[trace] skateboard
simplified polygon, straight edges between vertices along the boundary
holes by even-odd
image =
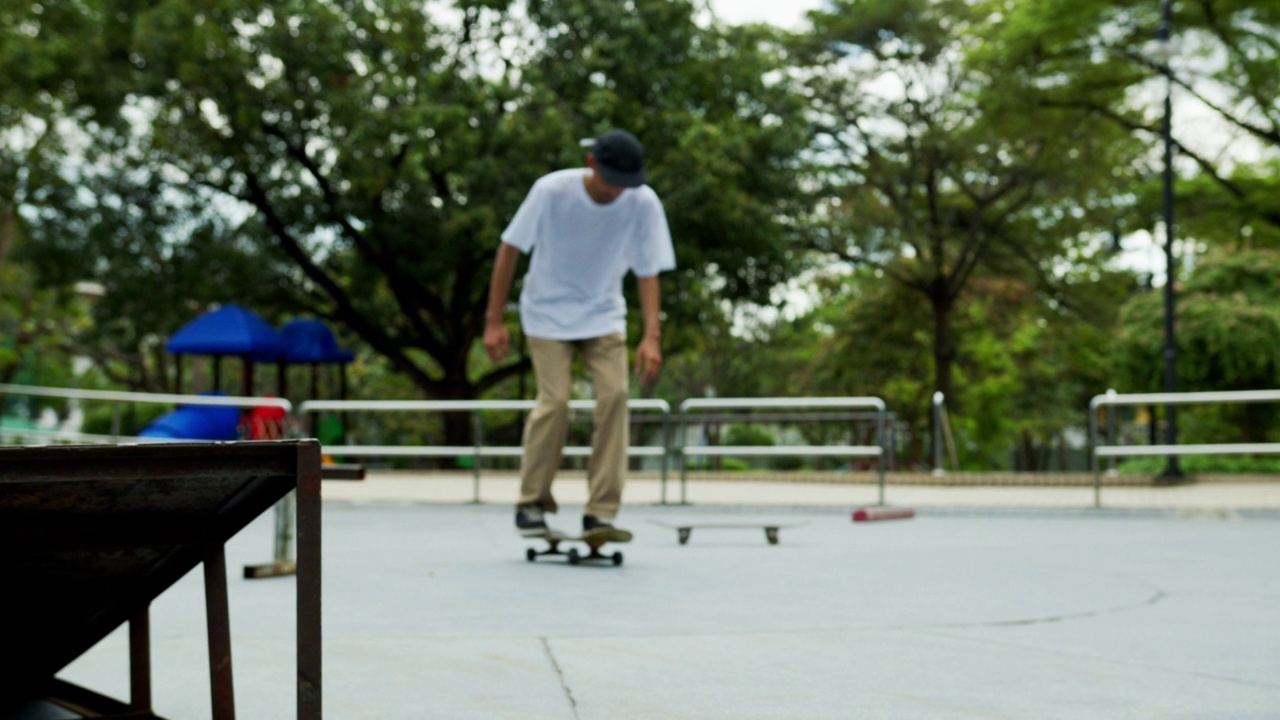
[[[778,531],[782,528],[798,527],[806,523],[775,524],[763,523],[731,523],[709,522],[695,522],[684,524],[671,524],[655,521],[650,521],[660,526],[677,529],[678,535],[678,540],[681,545],[687,544],[692,532],[696,528],[725,529],[753,529],[762,528],[769,544],[776,545],[779,541]]]
[[[551,530],[541,535],[524,536],[531,540],[544,540],[547,544],[547,549],[541,551],[531,547],[526,549],[526,559],[533,563],[539,556],[554,555],[566,555],[569,564],[574,565],[584,562],[610,561],[616,566],[623,564],[623,555],[619,550],[609,554],[600,553],[599,548],[608,543],[626,543],[632,539],[632,532],[620,529],[611,529],[575,536]],[[583,543],[590,551],[585,555],[576,548],[569,548],[567,552],[559,549],[560,543]]]

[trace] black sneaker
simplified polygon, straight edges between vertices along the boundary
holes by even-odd
[[[603,520],[591,515],[584,515],[582,523],[584,535],[592,532],[613,530],[614,526],[610,522]]]
[[[549,530],[544,518],[544,512],[540,505],[533,504],[517,506],[515,517],[515,523],[518,530],[526,536],[537,536],[546,534]]]
[[[591,515],[583,515],[583,529],[582,538],[604,542],[626,542],[632,540],[632,532],[617,528],[610,522]]]

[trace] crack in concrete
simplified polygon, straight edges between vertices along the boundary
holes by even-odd
[[[999,627],[1007,627],[1054,623],[1100,616],[1108,614],[1118,613],[1154,605],[1168,597],[1166,591],[1154,587],[1155,593],[1150,597],[1137,603],[1052,616],[1046,616],[1008,620],[938,624],[928,624],[920,627],[945,629],[954,628]]]
[[[569,703],[573,716],[576,720],[579,716],[576,701],[571,690],[568,685],[562,669],[555,656],[549,643],[549,639],[545,637],[539,637],[545,653],[553,668]]]

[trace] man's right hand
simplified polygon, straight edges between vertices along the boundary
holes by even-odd
[[[510,334],[504,322],[488,322],[485,326],[483,341],[486,350],[491,360],[496,362],[504,359],[508,351],[510,343]]]

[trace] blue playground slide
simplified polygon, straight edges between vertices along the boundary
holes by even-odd
[[[182,406],[156,419],[140,432],[139,437],[162,439],[183,439],[216,441],[235,440],[239,439],[238,430],[241,414],[240,408],[234,407],[210,406]]]

